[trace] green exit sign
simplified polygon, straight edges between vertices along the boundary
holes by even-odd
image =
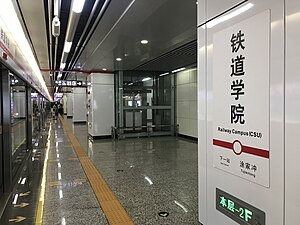
[[[265,225],[265,213],[259,209],[233,196],[217,188],[216,191],[216,209],[232,219],[238,223],[242,225]]]

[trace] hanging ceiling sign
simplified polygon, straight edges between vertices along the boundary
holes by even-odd
[[[266,11],[223,30],[215,34],[213,38],[213,94],[214,100],[213,105],[214,109],[213,128],[213,140],[212,140],[214,155],[213,163],[215,167],[235,175],[269,188],[269,160],[270,150],[269,146],[270,118],[270,104],[269,100],[270,96],[269,82],[270,20],[270,12]]]
[[[83,82],[82,81],[72,80],[56,80],[55,82],[55,86],[68,87],[81,87],[83,86]]]

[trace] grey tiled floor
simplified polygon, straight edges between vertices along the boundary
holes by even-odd
[[[197,155],[197,145],[196,143],[173,137],[142,138],[128,139],[118,141],[106,140],[99,140],[89,141],[87,134],[87,129],[85,124],[72,124],[72,120],[68,119],[69,126],[73,128],[74,133],[82,145],[97,168],[101,173],[110,187],[116,195],[123,206],[135,223],[139,225],[150,224],[156,225],[159,224],[200,224],[198,221],[198,194]],[[164,218],[158,215],[159,212],[168,212],[169,216]]]
[[[105,216],[101,209],[94,193],[89,183],[90,182],[77,182],[76,179],[87,179],[79,161],[75,159],[76,155],[66,134],[65,134],[59,121],[53,121],[51,135],[50,133],[49,157],[47,173],[47,177],[43,218],[43,225],[85,225],[108,224]],[[62,185],[55,185],[55,182],[61,182]]]

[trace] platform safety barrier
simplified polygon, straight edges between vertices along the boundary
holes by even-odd
[[[159,128],[170,127],[170,128],[174,127],[174,135],[177,136],[178,136],[179,128],[179,124],[175,124],[177,125],[151,125],[143,126],[125,127],[119,127],[111,126],[111,135],[112,139],[117,139],[115,138],[121,139],[125,139],[125,135],[124,131],[141,130],[146,128],[146,132],[148,137],[150,137],[152,133],[156,132],[152,130],[155,128]],[[141,133],[136,133],[137,135],[137,137],[139,137]]]

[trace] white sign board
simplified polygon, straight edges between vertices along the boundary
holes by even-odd
[[[269,90],[269,71],[270,27],[270,12],[266,11],[255,16],[216,33],[213,38],[213,96],[214,100],[213,137],[212,141],[214,154],[214,158],[213,162],[215,167],[266,187],[269,187],[269,158],[270,154],[269,143]]]

